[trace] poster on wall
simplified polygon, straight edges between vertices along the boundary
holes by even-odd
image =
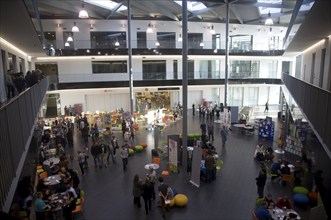
[[[177,167],[178,160],[177,149],[177,142],[175,140],[169,139],[168,138],[169,146],[169,169],[173,172],[177,173],[178,172]]]

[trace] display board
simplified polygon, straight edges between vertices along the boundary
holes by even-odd
[[[169,147],[169,169],[173,172],[177,173],[178,171],[178,151],[177,146],[178,148],[178,144],[175,140],[171,139],[168,139]]]
[[[191,177],[190,184],[191,182],[194,186],[199,187],[200,185],[200,169],[202,154],[202,149],[200,147],[194,146],[196,147],[193,147],[192,167],[191,173]]]
[[[274,135],[274,129],[275,123],[273,122],[271,117],[266,117],[266,119],[262,120],[260,120],[259,125],[259,136],[267,139],[273,141]]]

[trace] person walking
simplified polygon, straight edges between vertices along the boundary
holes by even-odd
[[[132,192],[134,199],[134,205],[137,205],[138,208],[142,207],[141,206],[140,198],[142,194],[142,185],[143,185],[142,181],[139,176],[139,175],[136,174],[134,177],[133,182],[133,187]]]
[[[266,182],[267,176],[266,178],[266,173],[261,170],[260,171],[258,177],[256,179],[257,191],[259,198],[264,198],[264,187]]]
[[[102,149],[100,147],[96,141],[95,144],[94,142],[91,148],[91,153],[94,159],[95,168],[96,167],[100,166],[99,167],[101,168],[102,167],[100,159],[100,156],[102,152]]]
[[[268,112],[269,108],[268,100],[265,104],[265,108],[264,112]]]
[[[160,186],[159,184],[158,189],[160,197],[160,204],[162,212],[162,216],[165,220],[166,217],[165,214],[166,212],[166,208],[168,212],[168,207],[166,207],[165,201],[167,200],[168,190],[169,185],[168,187],[168,185],[164,183],[163,177],[159,177],[158,179],[160,183]]]
[[[146,178],[144,184],[142,186],[142,196],[144,200],[145,210],[147,216],[149,210],[150,212],[151,210],[151,202],[154,191],[154,188],[152,184],[149,179],[150,178]]]
[[[212,121],[210,121],[207,126],[208,135],[209,141],[214,141],[214,126]]]
[[[122,161],[123,165],[123,170],[126,171],[126,169],[128,162],[128,157],[129,155],[128,150],[128,146],[127,141],[121,148],[120,154],[121,154]]]
[[[192,107],[192,111],[194,117],[195,115],[195,104],[193,102]]]
[[[222,146],[225,147],[226,141],[227,141],[228,131],[225,125],[223,125],[223,129],[222,127],[220,134],[221,133],[222,142]]]
[[[82,176],[86,175],[85,174],[84,170],[84,166],[86,163],[86,156],[82,151],[78,151],[78,158],[79,168],[80,166]]]
[[[147,175],[147,179],[148,179],[150,184],[152,187],[152,199],[155,200],[155,184],[157,180],[156,172],[152,166],[151,168],[150,166],[149,171]]]

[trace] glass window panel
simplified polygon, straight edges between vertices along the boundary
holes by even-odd
[[[242,106],[243,98],[243,87],[231,87],[229,88],[228,97],[229,98],[228,100],[229,106]]]
[[[188,48],[191,49],[201,49],[204,47],[200,46],[201,41],[202,43],[203,41],[203,34],[201,33],[188,33]]]
[[[91,45],[92,49],[98,49],[117,48],[126,48],[126,32],[90,32],[91,40]],[[120,45],[115,45],[118,43]]]
[[[230,50],[239,51],[248,51],[252,50],[252,35],[233,35],[235,36],[230,36]]]
[[[146,80],[153,80],[166,79],[166,61],[164,60],[144,60],[143,63],[143,79]]]
[[[259,77],[260,65],[260,61],[239,61],[233,60],[235,61],[230,61],[230,78],[257,78]]]
[[[147,48],[147,43],[146,45],[147,40],[146,36],[146,32],[137,32],[137,48]]]
[[[157,41],[158,41],[160,45],[159,48],[175,48],[176,36],[175,32],[157,32]]]
[[[213,34],[212,37],[212,49],[220,49],[220,43],[221,41],[220,34]]]
[[[268,64],[268,70],[269,74],[268,78],[277,78],[278,66],[278,61],[269,61]]]
[[[246,88],[245,93],[247,92],[247,94],[245,94],[245,98],[244,103],[245,106],[254,106],[258,104],[258,92],[259,88],[257,87],[248,87],[250,88]]]
[[[188,79],[194,79],[194,60],[188,60]]]
[[[177,60],[173,60],[173,69],[174,77],[173,75],[174,79],[178,79],[178,61]]]
[[[57,48],[56,45],[56,36],[55,32],[44,32],[45,41],[46,45],[47,48],[52,47]]]
[[[92,61],[92,72],[97,74],[100,73],[127,73],[127,61]]]

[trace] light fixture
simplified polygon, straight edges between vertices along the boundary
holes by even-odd
[[[89,16],[87,12],[84,7],[84,5],[82,2],[82,8],[79,13],[79,16],[77,17],[84,19],[84,18],[88,18]]]
[[[62,27],[61,26],[60,22],[59,24],[58,22],[56,26],[58,27],[56,28],[58,28]]]
[[[70,47],[70,46],[69,42],[66,42],[64,46],[66,47]]]
[[[146,31],[148,33],[153,33],[153,31],[151,23],[150,24],[149,22],[148,27]]]
[[[79,28],[76,26],[76,22],[74,22],[74,26],[72,28],[72,32],[79,32]]]
[[[70,33],[67,39],[67,42],[73,42],[73,39]]]
[[[200,42],[200,47],[203,47],[204,45],[203,41]]]
[[[268,17],[265,22],[265,25],[273,25],[273,20],[272,20],[270,11],[269,10]]]
[[[120,46],[120,44],[118,40],[116,40],[115,45],[116,47]]]
[[[182,42],[182,37],[181,32],[179,35],[178,42]]]
[[[218,51],[218,49],[214,49],[214,51],[212,52],[217,53]]]
[[[94,29],[94,24],[90,24],[90,29]]]
[[[210,28],[210,34],[215,34],[216,33],[214,29],[214,28],[213,24]]]
[[[157,40],[155,44],[156,47],[160,46],[160,44]]]

